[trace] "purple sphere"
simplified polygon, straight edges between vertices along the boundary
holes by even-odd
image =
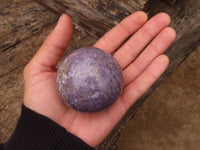
[[[110,106],[117,100],[121,93],[123,86],[123,79],[121,67],[119,65],[112,55],[100,49],[92,47],[88,47],[86,48],[82,48],[77,50],[73,52],[65,58],[58,68],[57,77],[57,87],[59,94],[64,102],[71,107],[77,110],[84,112],[94,112],[102,110]]]

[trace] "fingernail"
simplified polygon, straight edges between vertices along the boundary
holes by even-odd
[[[58,21],[58,25],[61,21],[62,23],[63,17],[64,15],[61,15]]]

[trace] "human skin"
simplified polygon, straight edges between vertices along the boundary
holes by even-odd
[[[27,65],[24,70],[25,89],[24,94],[24,104],[29,108],[49,118],[57,123],[71,133],[75,135],[93,147],[97,147],[106,137],[112,130],[130,107],[137,99],[141,97],[162,74],[166,69],[169,63],[169,59],[163,53],[175,39],[175,31],[170,27],[168,27],[170,23],[170,18],[167,14],[163,13],[158,14],[149,20],[144,12],[135,12],[123,20],[96,42],[93,46],[111,53],[115,52],[114,57],[122,68],[124,81],[124,88],[121,95],[116,102],[109,108],[99,112],[93,113],[84,113],[75,111],[65,105],[59,96],[56,87],[56,77],[57,73],[56,66],[59,60],[64,53],[70,41],[73,30],[72,22],[69,16],[65,14],[62,15],[53,31],[51,33],[46,39],[41,47],[34,57]]]

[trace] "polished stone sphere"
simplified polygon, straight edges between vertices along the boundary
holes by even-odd
[[[64,102],[66,104],[75,109],[79,111],[86,112],[95,112],[103,110],[111,105],[117,100],[121,93],[123,86],[123,79],[121,67],[119,65],[112,55],[100,49],[92,47],[88,47],[82,48],[74,51],[70,54],[63,60],[58,68],[57,75],[57,88],[60,96]]]

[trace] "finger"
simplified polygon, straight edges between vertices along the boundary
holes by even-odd
[[[143,11],[138,11],[127,17],[123,20],[121,22],[108,32],[99,40],[97,42],[94,46],[95,47],[102,49],[110,53],[111,53],[121,46],[121,45],[124,41],[125,40],[132,34],[136,31],[147,21],[147,17],[146,13],[142,12]]]
[[[73,30],[73,27],[72,22],[69,16],[65,14],[63,14],[60,18],[55,28],[54,29],[44,42],[43,44],[37,53],[32,60],[32,62],[36,63],[41,67],[44,69],[53,68],[55,68],[59,60],[65,51],[70,41]]]
[[[169,63],[169,60],[167,56],[163,55],[159,56],[148,66],[148,67],[139,77],[124,88],[124,91],[123,91],[121,100],[123,101],[124,107],[127,111],[131,105],[148,90],[152,85],[163,73],[166,69]]]
[[[138,57],[135,61],[126,68],[123,72],[124,80],[124,84],[126,85],[130,82],[138,77],[147,67],[155,58],[163,53],[170,45],[174,40],[176,35],[176,33],[173,28],[167,27],[161,31],[156,37],[147,47]]]
[[[146,23],[145,23],[143,27],[138,30],[120,49],[116,52],[114,56],[117,60],[122,68],[123,69],[136,58],[147,45],[162,29],[169,25],[170,21],[170,17],[165,13],[162,13],[158,14],[152,18]]]

